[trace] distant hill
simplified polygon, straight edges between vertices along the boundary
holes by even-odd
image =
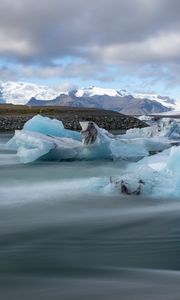
[[[91,107],[103,109],[109,109],[129,115],[144,115],[154,113],[161,113],[173,110],[179,110],[177,102],[173,99],[155,94],[141,93],[131,93],[125,90],[121,89],[120,90],[96,87],[82,88],[75,90],[62,91],[59,87],[53,89],[46,86],[42,86],[30,83],[18,82],[0,82],[0,103],[24,104],[28,104],[30,106],[61,106],[84,107]]]
[[[28,103],[29,106],[61,106],[84,107],[91,107],[103,109],[110,109],[114,111],[120,112],[127,115],[144,115],[154,113],[168,112],[167,111],[171,110],[171,109],[154,100],[144,99],[139,99],[132,97],[134,96],[129,95],[122,97],[117,96],[99,95],[95,95],[90,97],[88,96],[77,97],[74,92],[74,94],[68,95],[63,94],[59,96],[52,100],[42,101],[44,100],[38,100],[33,97]]]

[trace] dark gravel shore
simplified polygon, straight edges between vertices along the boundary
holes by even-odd
[[[147,126],[144,122],[130,116],[126,116],[113,111],[109,111],[94,109],[90,109],[70,108],[60,107],[56,108],[52,107],[43,109],[44,108],[30,108],[23,106],[10,106],[6,105],[0,107],[0,131],[12,131],[18,129],[22,129],[23,125],[36,114],[40,114],[51,118],[55,118],[62,121],[66,129],[80,130],[79,121],[87,120],[88,121],[93,121],[100,127],[104,128],[108,130],[126,130],[130,128],[144,127]]]

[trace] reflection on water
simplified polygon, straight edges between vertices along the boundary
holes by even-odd
[[[135,198],[128,198],[117,196],[97,195],[84,192],[93,178],[112,176],[124,172],[125,165],[115,162],[85,162],[53,163],[41,162],[29,165],[14,164],[15,154],[6,152],[3,148],[3,144],[6,138],[0,140],[1,147],[0,158],[0,219],[0,299],[26,299],[75,299],[79,300],[90,299],[104,300],[125,299],[160,299],[179,300],[180,290],[180,261],[179,257],[180,247],[180,205],[179,201]]]

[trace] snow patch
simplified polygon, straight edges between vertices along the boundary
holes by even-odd
[[[75,97],[86,97],[101,96],[105,95],[113,97],[119,96],[119,94],[117,90],[113,89],[109,89],[94,87],[89,87],[91,88],[86,88],[78,89],[75,95],[77,96]]]

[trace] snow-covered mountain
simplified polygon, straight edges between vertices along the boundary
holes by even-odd
[[[107,96],[115,97],[119,96],[120,97],[127,96],[128,94],[126,90],[121,90],[109,89],[96,87],[92,86],[94,87],[85,88],[81,88],[76,91],[75,96],[79,98],[84,97],[102,96],[106,95]]]
[[[164,106],[170,109],[175,109],[177,104],[175,100],[170,98],[170,97],[165,96],[161,96],[157,94],[145,93],[131,93],[125,90],[125,89],[120,90],[112,89],[108,89],[95,87],[91,87],[89,88],[84,88],[78,89],[75,95],[77,96],[75,97],[87,97],[100,96],[104,96],[119,97],[117,96],[122,97],[131,96],[137,99],[147,99],[149,100],[158,102]]]
[[[93,87],[85,88],[81,88],[74,90],[64,91],[60,88],[51,88],[31,83],[17,82],[0,82],[0,103],[24,104],[35,105],[60,105],[81,107],[79,106],[88,107],[94,107],[113,110],[121,112],[125,114],[137,115],[141,114],[158,113],[174,110],[179,110],[180,106],[175,100],[168,97],[163,97],[157,94],[139,93],[131,93],[123,89],[119,90],[106,88]]]
[[[36,99],[43,100],[49,100],[53,99],[58,96],[63,92],[58,89],[53,89],[46,86],[43,86],[31,83],[19,82],[15,82],[9,81],[7,82],[0,82],[0,94],[6,103],[19,104],[27,104],[32,97],[35,97]]]
[[[156,101],[160,103],[168,108],[173,109],[175,109],[176,105],[177,105],[175,100],[166,96],[161,96],[157,94],[145,93],[133,93],[133,95],[135,98],[142,99],[148,99],[154,101]]]

